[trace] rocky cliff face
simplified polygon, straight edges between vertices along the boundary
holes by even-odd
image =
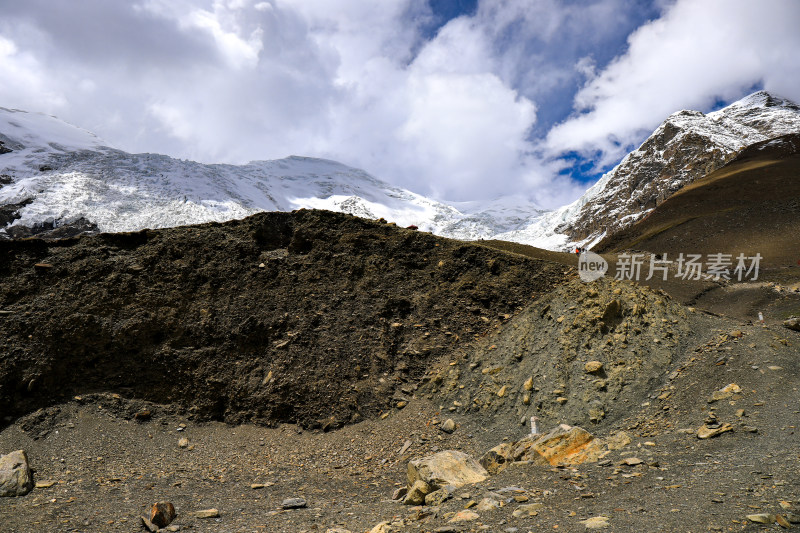
[[[719,168],[734,158],[739,151],[752,144],[793,132],[800,132],[800,105],[762,91],[753,94],[721,110],[706,114],[696,111],[680,111],[670,116],[638,149],[632,152],[616,167],[608,173],[578,201],[584,204],[575,217],[556,228],[556,232],[567,234],[571,241],[592,242],[603,234],[607,235],[633,224],[683,186]]]

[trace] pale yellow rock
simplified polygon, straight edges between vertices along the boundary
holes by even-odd
[[[499,508],[500,504],[497,500],[490,498],[483,498],[478,504],[475,508],[478,511],[482,512],[491,511]]]
[[[417,479],[411,485],[403,501],[404,504],[409,505],[420,505],[424,504],[426,495],[432,493],[435,489],[430,486],[429,484],[424,481]]]
[[[581,523],[588,529],[601,529],[610,527],[609,518],[604,516],[597,516],[581,521]]]
[[[505,385],[498,390],[497,395],[499,397],[504,397],[507,391],[508,387],[509,386]]]
[[[742,390],[736,383],[732,383],[719,390],[713,392],[711,398],[707,401],[710,403],[717,401],[728,399],[734,395],[742,392]]]
[[[533,503],[529,504],[521,505],[513,511],[512,516],[516,518],[532,516],[538,515],[538,511],[542,509],[545,506],[541,503]]]
[[[449,485],[460,487],[464,485],[484,481],[488,476],[486,469],[470,456],[462,452],[454,450],[447,450],[425,457],[409,461],[407,474],[409,486],[413,486],[417,479],[428,483],[433,490]]]
[[[370,531],[370,533],[391,533],[392,529],[389,522],[382,522],[374,526]]]
[[[764,513],[755,514],[747,515],[746,518],[752,522],[766,524],[771,524],[775,522],[775,515],[771,514]]]
[[[533,388],[533,377],[530,377],[524,382],[523,387],[525,391],[531,391]]]
[[[714,437],[725,432],[733,430],[733,426],[728,423],[724,423],[721,427],[712,429],[707,427],[706,425],[701,426],[697,431],[697,437],[700,439],[706,439]]]
[[[220,516],[220,514],[218,510],[214,508],[210,509],[202,510],[194,512],[195,518],[200,519],[216,518]]]
[[[589,373],[593,373],[598,372],[603,369],[603,363],[599,361],[590,361],[585,364],[584,368],[585,372]]]

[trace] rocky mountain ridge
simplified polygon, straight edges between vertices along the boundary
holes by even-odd
[[[575,202],[545,215],[526,228],[501,235],[497,238],[532,244],[549,242],[551,249],[572,244],[592,246],[606,236],[628,227],[644,217],[654,208],[684,186],[723,166],[747,146],[791,133],[800,132],[800,105],[762,90],[717,111],[706,114],[696,111],[682,110],[668,117],[639,148],[629,154]]]
[[[489,202],[461,202],[455,207],[388,184],[363,171],[334,161],[295,156],[269,161],[254,161],[244,165],[208,164],[176,159],[162,154],[133,154],[113,148],[91,133],[46,115],[0,108],[0,236],[24,236],[43,233],[60,236],[93,230],[107,232],[132,231],[240,219],[260,211],[290,211],[302,208],[325,209],[373,219],[384,218],[403,226],[413,225],[440,235],[467,240],[483,238],[519,227],[543,211],[530,201],[518,198],[502,198]]]
[[[106,142],[87,131],[45,115],[0,108],[0,238],[41,234],[59,237],[95,231],[117,232],[239,219],[260,211],[289,211],[301,208],[325,209],[373,219],[383,218],[403,226],[413,225],[438,235],[465,240],[492,239],[512,241],[552,250],[578,245],[590,247],[613,233],[629,227],[685,185],[729,163],[745,147],[800,130],[800,105],[761,90],[711,114],[684,110],[671,115],[654,133],[573,203],[550,212],[521,197],[448,204],[390,185],[361,170],[332,161],[295,156],[273,161],[256,161],[243,165],[203,164],[156,154],[132,154],[108,147]]]

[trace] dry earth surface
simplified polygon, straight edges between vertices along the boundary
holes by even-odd
[[[746,516],[764,513],[789,518],[800,513],[800,453],[795,432],[800,420],[800,333],[782,327],[782,319],[800,307],[793,269],[767,269],[761,281],[748,285],[651,287],[606,279],[588,285],[577,281],[573,256],[496,243],[466,244],[341,215],[301,212],[258,215],[240,222],[50,242],[40,240],[0,242],[0,329],[2,336],[0,453],[26,449],[38,486],[24,497],[0,498],[0,531],[12,533],[34,531],[145,531],[139,517],[156,501],[172,501],[178,513],[172,529],[203,532],[398,531],[663,531],[753,531],[781,529],[780,525],[755,523]],[[626,432],[632,441],[597,460],[569,467],[517,462],[477,484],[459,487],[439,506],[411,506],[392,500],[393,491],[406,485],[407,461],[443,450],[461,450],[478,459],[493,446],[525,437],[533,415],[545,432],[562,423],[577,425],[604,439]],[[709,439],[697,438],[703,424],[727,430]],[[282,509],[284,499],[305,498],[304,508]],[[753,310],[770,308],[765,325],[756,322]],[[219,517],[196,518],[196,511],[217,508]],[[451,434],[441,428],[448,418],[456,424]]]

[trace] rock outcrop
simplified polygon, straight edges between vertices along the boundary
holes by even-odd
[[[22,496],[30,492],[34,488],[33,474],[28,462],[27,454],[22,450],[17,450],[6,455],[0,456],[0,497],[7,497]]]

